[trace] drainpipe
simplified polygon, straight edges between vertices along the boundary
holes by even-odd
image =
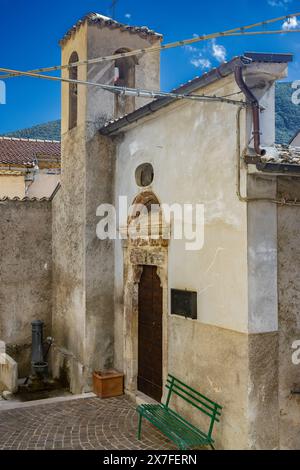
[[[251,107],[252,111],[253,121],[253,127],[254,149],[257,157],[248,158],[248,163],[251,158],[251,163],[256,163],[259,157],[259,161],[261,156],[265,155],[266,151],[260,148],[260,143],[261,145],[260,138],[260,108],[258,100],[246,84],[243,77],[243,66],[237,65],[234,73],[236,82],[239,87],[244,94]]]
[[[278,199],[267,197],[252,197],[242,196],[241,191],[241,155],[245,153],[241,151],[241,113],[245,107],[242,106],[238,108],[236,116],[236,192],[238,199],[242,202],[268,202],[283,206],[285,205],[288,206],[300,207],[300,201],[296,199],[292,200],[282,199]]]

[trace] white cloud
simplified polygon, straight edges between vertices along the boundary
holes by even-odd
[[[130,19],[132,15],[130,13],[126,13],[125,16],[125,18]]]
[[[212,54],[215,59],[220,63],[225,61],[226,60],[227,52],[225,47],[221,45],[218,45],[215,39],[213,39],[212,42]]]
[[[197,47],[189,45],[185,46],[186,50],[191,53],[197,53],[199,52],[199,48],[198,50]]]
[[[293,16],[295,17],[291,17],[284,22],[282,26],[282,29],[285,30],[290,30],[295,29],[299,27],[300,27],[300,23],[298,22],[297,17]]]
[[[210,60],[205,58],[199,57],[191,59],[190,63],[196,67],[197,68],[201,68],[199,69],[205,70],[211,68],[211,64]]]
[[[220,63],[226,61],[227,52],[225,47],[221,45],[217,44],[215,38],[213,41],[207,42],[205,46],[200,49],[200,48],[194,45],[189,45],[185,46],[185,51],[191,55],[190,62],[194,67],[204,70],[212,68],[212,62],[216,61]]]
[[[287,8],[288,4],[292,3],[293,0],[268,0],[268,4],[272,7],[282,7]]]

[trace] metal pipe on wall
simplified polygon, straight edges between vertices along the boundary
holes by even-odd
[[[258,100],[252,92],[247,86],[243,77],[243,67],[237,65],[234,72],[236,82],[240,89],[245,94],[246,98],[250,105],[252,110],[253,122],[253,127],[254,149],[257,156],[261,156],[265,155],[266,151],[261,149],[260,144],[261,144],[260,139],[260,108]]]

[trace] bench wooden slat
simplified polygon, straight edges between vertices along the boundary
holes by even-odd
[[[177,382],[184,386],[186,388],[193,392],[194,394],[199,396],[204,399],[211,404],[215,406],[219,409],[221,410],[223,407],[210,399],[204,395],[187,385],[183,382],[177,378],[170,374],[168,374],[167,383],[170,382],[171,384],[172,380],[172,378],[175,383]]]
[[[172,375],[168,375],[166,386],[169,391],[165,404],[142,404],[137,409],[139,414],[138,439],[140,439],[142,418],[144,417],[159,429],[181,449],[186,449],[205,445],[209,445],[213,448],[212,432],[215,421],[219,422],[222,407],[187,385]],[[210,423],[207,433],[191,424],[187,420],[170,408],[169,403],[173,393],[175,394],[210,418]]]
[[[175,423],[181,422],[185,430],[187,426],[192,432],[205,438],[207,438],[206,434],[194,426],[186,420],[180,415],[175,412],[170,408],[166,408],[164,404],[152,405],[145,404],[147,405],[141,405],[143,408],[142,412],[146,411],[157,416],[162,417],[162,420],[169,422],[173,419],[177,422]]]
[[[184,396],[185,395],[187,395],[193,399],[194,399],[193,395],[177,385],[174,384],[173,387],[169,386],[171,385],[166,385],[166,388],[170,390],[172,388],[172,392],[184,399],[189,403],[204,413],[208,416],[211,417],[214,415],[221,415],[220,411],[217,410],[216,407],[212,407],[201,401],[197,399],[197,403],[201,404],[206,408],[211,411],[211,413],[207,412],[207,411]],[[179,390],[183,393],[179,393],[178,391]]]
[[[193,446],[209,444],[213,440],[209,440],[207,436],[199,430],[191,426],[186,421],[182,421],[178,415],[164,407],[164,405],[140,405],[139,412],[153,424],[157,426],[163,433],[179,446]]]

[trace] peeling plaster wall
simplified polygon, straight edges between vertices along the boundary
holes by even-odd
[[[66,379],[73,393],[78,393],[91,390],[92,371],[110,366],[113,361],[113,292],[114,262],[112,242],[99,240],[96,235],[96,227],[99,219],[96,215],[97,206],[103,202],[107,203],[112,200],[112,152],[110,148],[111,143],[98,135],[88,134],[88,130],[79,127],[63,139],[64,171],[62,177],[62,185],[53,202],[53,268],[54,272],[53,293],[53,335],[55,339],[55,346],[53,350],[53,370],[55,376]]]
[[[31,321],[38,319],[45,322],[45,337],[51,333],[51,300],[52,262],[51,229],[52,220],[51,211],[51,203],[45,201],[41,202],[35,201],[29,202],[7,201],[0,203],[0,340],[6,342],[6,352],[18,363],[19,377],[25,377],[30,373],[31,363]]]
[[[56,174],[51,174],[47,171],[42,170],[34,176],[33,182],[26,183],[28,189],[26,195],[31,198],[35,197],[40,198],[45,197],[50,198],[60,181],[60,175],[58,171]]]
[[[300,395],[291,395],[292,390],[300,390],[300,365],[293,364],[292,359],[293,352],[292,345],[294,341],[300,340],[300,277],[299,273],[300,259],[300,207],[278,206],[278,284],[279,306],[279,394],[280,416],[280,445],[282,449],[300,449]],[[280,177],[278,181],[278,195],[293,199],[300,198],[300,180],[296,178]]]

